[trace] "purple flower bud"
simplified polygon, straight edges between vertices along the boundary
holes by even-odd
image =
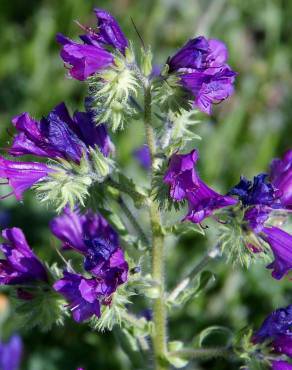
[[[94,315],[98,317],[101,315],[100,308],[100,284],[95,278],[89,279],[83,278],[81,275],[70,273],[65,270],[63,279],[57,281],[54,285],[54,289],[65,297],[69,304],[73,317],[75,321],[80,322],[84,321],[88,319]]]
[[[194,150],[189,153],[185,154],[175,154],[170,158],[168,169],[164,177],[164,182],[170,185],[170,195],[174,200],[179,201],[186,199],[187,190],[191,189],[198,186],[198,176],[196,172],[194,167],[199,157],[198,150]]]
[[[289,363],[285,361],[273,361],[272,364],[272,370],[292,370],[292,364]]]
[[[13,335],[7,343],[0,343],[0,366],[1,370],[18,370],[20,367],[21,358],[22,358],[23,347],[21,338],[17,335]]]
[[[85,44],[80,44],[68,38],[61,34],[57,34],[56,39],[63,47],[60,54],[65,63],[68,63],[70,69],[69,73],[74,78],[81,81],[85,80],[90,76],[94,74],[98,71],[102,70],[113,64],[114,58],[110,51],[106,50],[107,47],[112,47],[118,50],[124,54],[125,50],[128,45],[128,42],[114,17],[104,10],[98,9],[94,9],[98,23],[98,29],[97,31],[81,26],[88,32],[84,35],[81,35],[80,38]]]
[[[195,101],[195,105],[202,111],[211,115],[212,108],[212,104],[217,104],[226,99],[233,94],[233,86],[236,74],[229,66],[226,62],[228,58],[228,52],[224,43],[218,40],[212,39],[208,40],[201,36],[187,42],[176,54],[167,61],[170,73],[176,72],[180,77],[182,85],[193,94]]]
[[[202,69],[205,65],[209,49],[209,44],[207,39],[203,36],[199,36],[199,37],[189,40],[175,55],[168,59],[167,63],[169,66],[169,71],[172,72],[177,71],[181,69],[191,68],[192,69]]]
[[[71,76],[76,79],[81,81],[85,80],[90,76],[94,74],[98,71],[104,69],[113,63],[113,58],[112,54],[103,48],[96,42],[93,44],[90,37],[82,37],[82,40],[86,43],[80,44],[66,37],[61,34],[57,34],[56,38],[57,42],[63,45],[60,55],[64,62],[69,64],[69,72]]]
[[[151,157],[149,147],[146,145],[144,145],[134,151],[134,156],[136,159],[144,169],[149,170],[151,166]]]
[[[287,307],[278,309],[270,314],[265,320],[259,330],[255,334],[253,340],[256,343],[261,343],[268,342],[272,349],[278,353],[285,354],[291,357],[292,353],[292,304]]]
[[[271,166],[271,173],[270,175],[272,183],[277,190],[277,195],[280,197],[282,205],[288,208],[292,208],[292,150],[288,150],[284,155],[282,159],[277,158],[272,161]]]
[[[128,45],[128,41],[122,31],[119,25],[114,17],[108,12],[104,10],[95,8],[94,11],[97,18],[98,24],[98,38],[99,42],[106,45],[110,45],[124,53],[126,48]]]
[[[280,279],[289,272],[292,268],[292,236],[286,232],[278,228],[274,227],[265,227],[262,231],[264,235],[262,236],[269,244],[273,252],[275,260],[266,268],[273,269],[272,276],[276,279]]]
[[[72,119],[70,116],[65,104],[61,103],[52,110],[47,117],[38,122],[32,119],[27,112],[15,117],[12,121],[16,129],[20,132],[15,138],[12,146],[9,151],[10,155],[18,156],[30,154],[42,157],[53,158],[62,158],[74,161],[78,163],[86,150],[90,147],[98,146],[104,155],[108,155],[112,149],[112,144],[106,130],[105,125],[100,125],[96,126],[92,113],[76,112]]]
[[[0,156],[0,178],[5,178],[8,180],[8,184],[13,188],[13,192],[17,200],[21,200],[23,196],[23,192],[32,187],[34,184],[48,176],[48,174],[54,171],[44,164],[35,162],[18,162],[7,160]],[[9,195],[13,193],[7,194]]]
[[[47,274],[45,268],[30,248],[21,229],[17,228],[13,228],[9,229],[2,230],[2,237],[7,240],[0,245],[0,249],[7,259],[0,261],[0,284],[10,285],[17,284],[24,284],[30,282],[37,281],[35,280],[47,281]]]
[[[78,210],[72,211],[68,206],[64,210],[62,215],[55,218],[51,221],[50,226],[52,233],[63,242],[65,247],[73,248],[83,254],[86,254],[88,249],[84,241],[89,239],[102,238],[109,241],[115,246],[119,245],[118,235],[116,232],[100,214],[96,214],[89,210],[84,214],[80,214]]]
[[[170,158],[169,167],[164,177],[164,182],[170,185],[170,197],[177,201],[180,201],[186,199],[188,201],[189,211],[187,215],[184,219],[196,223],[200,223],[205,218],[211,215],[217,209],[233,205],[237,203],[236,200],[228,196],[223,196],[217,193],[206,185],[200,178],[194,166],[195,166],[199,156],[197,150],[194,150],[189,153],[181,155],[179,154],[175,154]]]

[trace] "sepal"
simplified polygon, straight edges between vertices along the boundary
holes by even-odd
[[[165,78],[157,79],[154,84],[154,103],[158,105],[161,111],[168,113],[169,111],[174,112],[181,112],[182,109],[188,110],[192,110],[192,103],[190,95],[185,89],[181,86],[179,77],[173,74]]]
[[[153,55],[150,48],[149,48],[145,50],[143,48],[141,51],[141,70],[145,77],[147,77],[151,74],[152,70],[152,63]]]
[[[91,107],[96,113],[96,121],[97,123],[107,122],[111,127],[113,131],[123,128],[125,122],[137,112],[135,110],[129,101],[130,96],[136,96],[139,85],[134,68],[133,68],[135,56],[131,48],[127,48],[125,56],[120,53],[117,53],[114,59],[114,64],[107,69],[97,73],[89,79],[89,88],[91,100]]]
[[[130,295],[124,286],[122,286],[111,296],[111,301],[109,305],[103,305],[102,307],[101,318],[93,317],[90,321],[90,325],[96,330],[103,332],[107,330],[111,331],[115,325],[121,326],[123,321],[123,317],[127,309],[126,306],[131,303],[129,299]]]

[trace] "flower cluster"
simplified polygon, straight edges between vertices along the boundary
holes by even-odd
[[[271,167],[271,174],[261,174],[255,177],[253,182],[242,177],[239,183],[231,189],[227,195],[219,194],[205,184],[200,178],[195,168],[198,158],[197,149],[185,154],[175,154],[170,158],[168,169],[164,177],[164,182],[170,186],[169,195],[175,201],[181,201],[186,200],[190,209],[184,219],[196,223],[200,223],[207,217],[212,216],[215,211],[237,205],[243,217],[241,221],[241,231],[247,237],[243,239],[248,250],[257,253],[263,252],[262,244],[268,243],[274,255],[275,260],[267,267],[273,269],[272,276],[279,280],[292,269],[292,236],[283,230],[276,227],[268,220],[275,214],[289,212],[291,201],[289,197],[292,187],[292,162],[291,151],[287,152],[282,160],[278,159],[273,161]],[[233,218],[237,211],[233,208],[228,217]],[[238,200],[232,197],[236,196]]]
[[[270,314],[263,323],[259,330],[254,334],[253,341],[256,344],[260,343],[265,345],[273,354],[285,355],[291,359],[292,357],[292,305],[285,308],[278,309]],[[292,365],[285,361],[272,360],[273,370],[290,370],[292,367]]]
[[[65,297],[69,304],[74,320],[80,322],[88,319],[94,315],[100,318],[101,312],[101,305],[110,305],[112,294],[116,291],[119,286],[127,281],[128,271],[128,265],[125,260],[123,252],[119,244],[119,239],[117,234],[102,216],[89,211],[86,214],[82,215],[67,208],[62,215],[54,219],[51,223],[51,229],[54,235],[58,237],[64,244],[64,248],[72,248],[84,257],[84,263],[83,265],[86,275],[90,274],[89,278],[78,273],[68,271],[64,271],[64,276],[54,284],[54,289]]]
[[[39,121],[34,120],[27,112],[13,118],[12,122],[17,131],[8,154],[17,157],[27,155],[31,155],[49,160],[48,164],[40,162],[22,162],[8,160],[0,157],[0,177],[7,179],[17,199],[21,200],[23,192],[34,185],[38,188],[41,199],[55,202],[60,211],[68,202],[72,208],[76,199],[82,202],[87,193],[88,186],[95,181],[100,182],[109,174],[112,164],[108,156],[113,150],[113,145],[107,133],[105,125],[95,126],[92,112],[75,112],[72,118],[63,102],[52,110],[47,117],[43,118]]]
[[[231,96],[233,92],[233,85],[235,80],[236,74],[227,63],[228,55],[228,51],[224,43],[218,40],[210,39],[201,36],[194,39],[189,40],[175,55],[169,58],[167,62],[168,66],[168,72],[170,75],[175,74],[179,79],[179,83],[193,95],[195,105],[204,113],[211,114],[212,108],[212,104],[217,104]]]

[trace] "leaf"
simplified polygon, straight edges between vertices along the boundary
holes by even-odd
[[[225,345],[226,347],[231,343],[233,336],[233,335],[232,331],[228,328],[223,326],[210,326],[202,331],[199,335],[197,341],[196,341],[199,347],[202,347],[203,342],[209,337],[215,334],[215,333],[218,334],[223,335],[226,339],[226,343],[224,344],[222,344],[222,338],[220,341],[220,345],[223,346]]]

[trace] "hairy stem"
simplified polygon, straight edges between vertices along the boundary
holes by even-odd
[[[170,356],[175,356],[188,359],[196,358],[197,359],[202,359],[206,358],[207,359],[219,357],[228,358],[233,356],[232,350],[224,347],[209,347],[211,348],[188,349],[188,348],[176,351],[170,352],[167,354]]]
[[[153,309],[153,319],[155,327],[154,333],[152,338],[155,361],[155,366],[156,370],[166,370],[168,367],[163,360],[162,360],[167,350],[167,337],[166,318],[165,295],[164,266],[164,239],[161,227],[161,217],[156,203],[151,199],[149,199],[149,211],[151,224],[152,238],[152,278],[159,283],[160,289],[160,293],[158,298],[154,300]],[[146,138],[151,157],[151,185],[154,169],[155,151],[156,153],[154,131],[151,122],[151,90],[150,86],[145,85],[144,92],[144,122]]]
[[[122,210],[130,222],[137,232],[138,235],[143,243],[144,244],[148,247],[150,243],[147,237],[139,223],[138,223],[136,218],[132,213],[128,206],[127,205],[124,201],[122,197],[120,196],[118,200],[120,206]]]

